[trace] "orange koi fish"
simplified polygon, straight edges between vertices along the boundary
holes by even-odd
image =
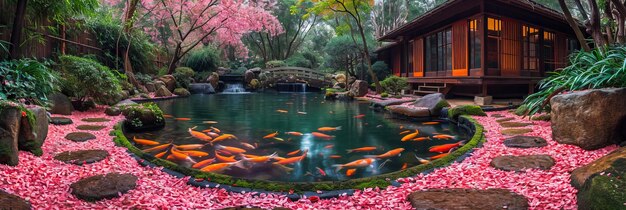
[[[393,157],[398,155],[406,149],[403,148],[396,148],[380,155],[367,155],[364,157],[372,158],[376,158],[380,159]]]
[[[200,151],[192,150],[188,151],[180,151],[180,152],[185,154],[191,157],[201,157],[208,156],[208,153]]]
[[[354,116],[354,118],[359,119],[363,118],[364,116],[365,118],[365,114],[361,114]]]
[[[256,147],[250,144],[243,142],[241,142],[241,145],[247,148],[252,150],[256,149]]]
[[[419,157],[415,156],[418,161],[422,164],[426,164],[430,163],[430,161]]]
[[[163,156],[168,152],[166,151],[159,153],[154,156],[154,157],[159,158],[163,158]]]
[[[180,160],[185,160],[189,159],[189,157],[188,155],[181,152],[173,148],[170,151],[171,153],[171,157],[173,157],[173,159]],[[169,160],[170,156],[168,156],[168,158]]]
[[[221,133],[221,130],[215,127],[211,127],[213,126],[209,127],[216,133]]]
[[[315,137],[324,139],[328,140],[333,138],[335,136],[329,136],[329,135],[317,132],[312,132],[311,134]]]
[[[332,159],[338,159],[343,157],[339,155],[338,155],[330,155],[329,157]]]
[[[203,130],[200,132],[207,133],[212,131],[212,129],[204,129],[206,130]]]
[[[237,137],[231,134],[225,134],[218,136],[219,137],[212,139],[214,140],[210,142],[213,143],[226,140],[231,139],[237,139]]]
[[[288,111],[286,110],[279,109],[277,110],[276,111],[276,112],[283,113],[288,113]]]
[[[334,144],[331,144],[324,147],[326,149],[330,149],[334,147]]]
[[[233,154],[227,151],[223,150],[214,150],[220,153],[222,155],[232,156]]]
[[[302,151],[299,149],[288,153],[287,152],[287,156],[292,156],[296,155]]]
[[[348,169],[346,172],[346,176],[350,176],[355,175],[353,174],[357,171],[356,170],[355,168],[351,169]]]
[[[421,124],[425,125],[436,125],[441,123],[439,122],[425,122]]]
[[[133,139],[134,142],[138,144],[143,145],[152,146],[159,145],[160,143],[155,141],[144,139],[139,139],[134,136]]]
[[[270,139],[276,137],[278,135],[278,131],[277,130],[276,132],[269,134],[263,137],[263,139]]]
[[[245,150],[240,148],[228,146],[217,145],[216,144],[215,149],[220,150],[224,150],[230,152],[232,154],[239,154],[244,153],[247,151]]]
[[[347,153],[358,152],[366,152],[373,151],[377,149],[377,147],[374,147],[370,146],[368,147],[363,147],[352,149],[347,150]]]
[[[181,121],[189,121],[192,119],[190,118],[175,118],[176,120]]]
[[[204,160],[192,165],[192,168],[196,168],[196,169],[205,167],[210,164],[215,162],[215,158],[212,158]]]
[[[448,155],[450,153],[444,153],[430,157],[430,160],[434,160],[442,158]]]
[[[323,176],[326,176],[326,172],[322,169],[318,167],[315,168],[319,171],[318,172]]]
[[[334,131],[341,130],[341,126],[337,126],[339,127],[322,127],[318,128],[318,131],[323,132]]]
[[[213,138],[201,132],[192,130],[192,128],[189,128],[188,131],[192,136],[206,142],[211,141]]]
[[[406,164],[405,162],[402,166],[401,170],[403,170],[407,168],[408,166],[407,162]]]
[[[203,121],[204,124],[216,124],[219,122],[215,121]]]
[[[441,134],[433,136],[433,138],[438,139],[453,139],[456,137],[449,135],[444,134]]]
[[[433,146],[429,148],[429,152],[436,152],[443,153],[448,152],[453,148],[460,146],[461,146],[465,143],[461,142],[456,142],[458,143],[448,144],[441,145],[435,146]]]
[[[163,117],[166,118],[173,118],[173,116],[168,114],[164,114]]]
[[[206,132],[207,135],[213,138],[219,137],[220,135],[216,133],[212,132]]]
[[[175,145],[176,149],[183,150],[190,150],[199,149],[205,146],[205,144],[189,144],[185,145]]]
[[[411,141],[420,141],[429,140],[432,138],[428,137],[419,137],[417,138],[411,139]]]
[[[232,162],[236,162],[236,159],[235,161],[234,156],[228,156],[230,157],[220,155],[219,153],[215,153],[215,158],[221,162],[225,162],[229,163]]]
[[[166,144],[160,145],[159,146],[155,146],[155,147],[143,150],[141,151],[145,152],[149,152],[160,151],[166,149],[172,144],[170,143]]]
[[[267,156],[263,156],[249,157],[245,157],[244,155],[244,160],[247,161],[257,163],[264,163],[272,159],[277,156],[277,154],[276,152],[272,154]]]
[[[410,140],[416,137],[418,137],[416,136],[420,133],[419,132],[416,128],[415,132],[407,135],[402,138],[401,141],[404,141],[402,142]]]
[[[399,129],[404,129],[404,127],[405,126],[401,125],[400,124]]]
[[[411,132],[411,130],[406,130],[401,132],[398,134],[401,135],[407,134]]]
[[[273,164],[277,164],[284,165],[291,164],[302,161],[306,156],[308,152],[308,150],[305,150],[301,156],[294,157],[288,158],[283,159],[276,162]]]
[[[201,169],[200,170],[204,172],[220,172],[231,167],[232,166],[238,165],[242,162],[240,161],[235,161],[237,162],[222,163],[218,163],[209,165]]]
[[[375,160],[372,158],[366,158],[362,159],[356,160],[355,161],[345,164],[336,164],[332,166],[337,168],[336,170],[338,171],[344,168],[350,168],[348,169],[357,168],[366,167],[372,164]]]
[[[292,132],[288,132],[284,133],[286,134],[294,136],[300,136],[304,135],[300,132],[290,131]]]

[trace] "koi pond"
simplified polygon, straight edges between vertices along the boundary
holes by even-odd
[[[399,170],[421,164],[428,164],[429,161],[443,156],[470,138],[465,130],[443,120],[435,120],[428,122],[418,122],[394,119],[390,116],[370,109],[367,102],[324,101],[322,93],[255,93],[253,94],[231,94],[193,95],[189,97],[156,102],[166,115],[166,126],[163,130],[151,132],[125,134],[137,147],[157,157],[170,160],[182,166],[249,179],[297,182],[332,181],[374,176]],[[145,144],[142,140],[156,141],[161,145]]]

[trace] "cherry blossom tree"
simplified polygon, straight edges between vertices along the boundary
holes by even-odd
[[[220,46],[231,46],[237,50],[238,57],[246,57],[249,52],[241,40],[246,33],[263,31],[273,36],[283,33],[282,26],[276,17],[267,9],[273,5],[270,1],[222,0],[141,0],[140,5],[137,9],[137,14],[123,14],[124,17],[134,16],[142,18],[135,21],[133,26],[143,28],[154,40],[167,48],[172,55],[168,69],[168,74],[172,74],[178,63],[189,51],[203,43],[216,43]],[[110,5],[120,5],[120,0],[106,0]]]

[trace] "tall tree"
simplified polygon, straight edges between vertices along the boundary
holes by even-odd
[[[374,29],[374,36],[378,38],[382,36],[387,32],[392,30],[406,23],[409,11],[408,12],[407,2],[404,0],[388,0],[386,1],[379,1],[375,3],[371,16],[372,20],[372,25]]]

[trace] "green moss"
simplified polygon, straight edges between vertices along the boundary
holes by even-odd
[[[538,115],[532,116],[531,120],[532,119],[534,121],[549,121],[551,120],[551,116],[548,114],[541,114],[543,115]]]
[[[527,105],[520,105],[514,112],[514,114],[519,115],[517,116],[522,116],[527,114],[529,110]]]
[[[242,187],[279,192],[287,192],[291,190],[297,193],[307,191],[326,190],[359,189],[374,187],[384,188],[390,185],[390,180],[395,180],[399,178],[415,176],[415,175],[434,168],[447,166],[474,148],[482,142],[484,142],[483,127],[473,119],[467,116],[460,116],[474,125],[475,129],[474,136],[469,140],[463,146],[444,157],[433,161],[428,164],[419,165],[403,170],[371,177],[361,178],[342,181],[330,181],[306,183],[301,183],[281,182],[261,180],[251,180],[214,173],[204,172],[194,169],[180,166],[172,162],[157,158],[149,154],[144,153],[129,142],[123,133],[121,123],[115,126],[114,134],[117,137],[113,139],[117,145],[125,147],[131,152],[147,161],[159,166],[173,170],[198,179],[204,179],[216,183],[227,185],[234,185]]]
[[[461,105],[463,106],[459,106],[449,109],[448,112],[448,117],[456,121],[457,120],[459,116],[464,115],[483,116],[487,116],[480,106],[472,105]]]
[[[20,150],[22,150],[30,152],[36,156],[40,156],[44,153],[43,152],[41,149],[41,145],[38,143],[34,141],[28,141],[19,145]]]
[[[517,129],[513,128],[515,129],[507,129],[501,130],[501,133],[505,135],[509,135],[512,136],[525,134],[533,131],[532,129],[526,128]]]
[[[626,182],[623,178],[619,178],[614,176],[598,175],[589,180],[587,184],[587,189],[581,190],[578,195],[579,203],[579,209],[600,210],[609,210],[626,209]]]
[[[440,111],[444,108],[446,107],[450,107],[451,106],[447,100],[442,100],[438,102],[435,106],[435,111]]]

